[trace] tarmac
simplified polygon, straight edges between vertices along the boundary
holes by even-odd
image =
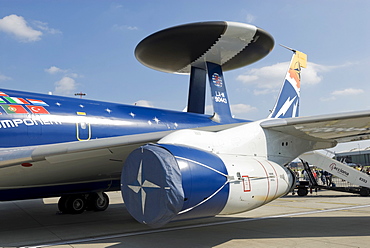
[[[0,247],[56,247],[61,248],[74,247],[78,248],[95,247],[160,247],[191,248],[204,247],[335,247],[370,247],[370,197],[364,197],[348,193],[321,190],[303,197],[290,194],[257,209],[241,214],[170,223],[160,229],[152,229],[138,223],[129,215],[121,198],[120,192],[109,192],[111,204],[105,212],[87,212],[77,215],[62,215],[57,212],[57,198],[7,202],[0,202]]]

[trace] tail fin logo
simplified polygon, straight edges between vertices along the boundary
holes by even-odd
[[[269,117],[270,118],[283,118],[298,117],[299,111],[300,87],[300,79],[301,67],[306,68],[307,61],[307,55],[301,52],[290,49],[294,52],[291,62],[284,81],[283,85],[276,103]]]
[[[212,81],[215,86],[219,88],[222,88],[223,85],[222,78],[218,73],[214,73],[212,76]]]
[[[293,50],[294,54],[289,68],[288,73],[291,79],[293,79],[295,82],[296,89],[298,89],[298,93],[300,88],[300,83],[301,75],[300,77],[301,69],[302,68],[306,68],[307,66],[307,55],[301,52]],[[294,86],[293,82],[290,83]]]
[[[300,89],[300,70],[298,69],[294,69],[290,68],[289,71],[290,78],[294,80],[296,85],[296,88]]]
[[[289,96],[288,98],[285,102],[281,107],[278,113],[277,113],[275,118],[278,118],[286,115],[289,109],[292,107],[291,115],[295,117],[297,114],[298,101],[294,101],[298,98],[297,97],[296,95],[292,100]]]

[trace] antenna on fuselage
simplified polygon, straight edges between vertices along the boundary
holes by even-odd
[[[81,100],[83,96],[86,96],[86,93],[78,92],[80,93],[76,93],[73,95],[77,96],[81,96],[80,97]]]

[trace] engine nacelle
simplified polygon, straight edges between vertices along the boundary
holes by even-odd
[[[230,188],[228,202],[220,214],[233,214],[254,209],[284,195],[291,191],[295,184],[296,179],[294,173],[289,169],[262,158],[256,158],[248,156],[230,155],[221,154],[220,156],[228,170],[228,174],[236,179],[230,181]]]
[[[185,146],[162,144],[158,145],[148,144],[133,151],[127,158],[122,171],[121,184],[122,195],[127,209],[136,220],[154,227],[159,227],[173,220],[187,219],[212,216],[219,214],[229,214],[241,212],[253,209],[281,196],[287,193],[294,184],[294,176],[287,169],[267,160],[259,160],[245,156],[227,155],[217,155],[210,152]]]

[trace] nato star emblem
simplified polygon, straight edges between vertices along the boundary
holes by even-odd
[[[144,179],[143,177],[142,170],[143,162],[141,159],[137,177],[137,183],[138,181],[139,185],[129,185],[127,186],[137,194],[140,192],[141,194],[141,198],[142,212],[144,216],[145,210],[145,206],[147,195],[145,191],[145,188],[160,188],[160,186],[155,184],[154,183]]]

